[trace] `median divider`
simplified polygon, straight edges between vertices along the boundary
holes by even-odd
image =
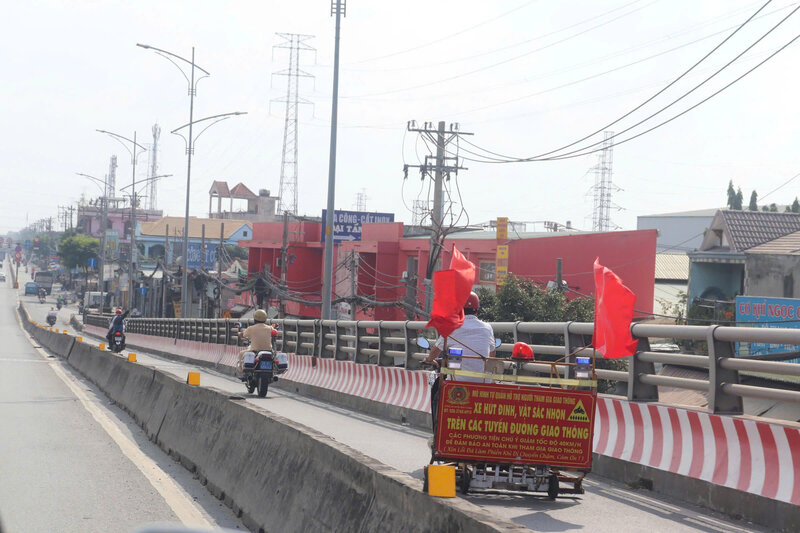
[[[53,343],[55,347],[67,350],[68,363],[85,376],[132,416],[154,442],[198,476],[208,489],[240,515],[248,529],[293,532],[322,531],[351,531],[372,532],[395,531],[479,532],[518,532],[528,530],[522,526],[490,516],[485,510],[464,500],[432,498],[421,491],[421,481],[393,469],[316,431],[213,388],[192,386],[146,365],[135,364],[85,343]],[[33,327],[32,335],[39,340],[55,334]]]

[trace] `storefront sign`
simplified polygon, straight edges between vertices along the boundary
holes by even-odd
[[[573,391],[542,387],[486,384],[457,381],[446,381],[441,390],[439,408],[436,447],[437,455],[442,458],[582,468],[590,468],[591,462],[595,398],[590,391]]]

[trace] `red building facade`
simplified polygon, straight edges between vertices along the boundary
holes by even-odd
[[[595,258],[615,272],[636,295],[636,310],[652,313],[657,232],[653,229],[602,233],[541,233],[514,235],[514,239],[498,241],[494,232],[460,232],[449,237],[440,258],[442,267],[448,268],[453,244],[479,269],[475,285],[495,288],[495,264],[498,243],[509,246],[508,273],[542,284],[555,280],[557,259],[562,258],[562,279],[576,291],[592,296],[594,290],[592,268]],[[406,296],[409,258],[416,258],[418,302],[424,302],[424,290],[421,280],[425,278],[430,242],[427,237],[403,237],[403,223],[381,223],[363,225],[361,241],[343,242],[337,245],[334,257],[335,284],[333,298],[346,298],[354,294],[362,297],[361,304],[349,312],[355,319],[406,320],[406,308],[401,304]],[[288,224],[286,279],[290,297],[297,301],[285,301],[287,315],[310,317],[320,317],[319,301],[322,287],[323,255],[320,222],[293,222]],[[280,279],[283,223],[253,224],[253,240],[239,243],[250,249],[249,270],[251,276],[262,272],[275,283]],[[341,318],[348,306],[340,304],[337,309]]]

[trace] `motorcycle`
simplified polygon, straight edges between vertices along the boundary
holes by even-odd
[[[245,383],[248,393],[252,393],[257,389],[258,396],[263,398],[267,395],[268,389],[270,383],[277,380],[278,361],[272,351],[260,351],[257,353],[249,351],[244,353],[243,368],[243,375],[239,378]]]
[[[40,294],[39,297],[39,303],[43,304],[46,303],[46,297]]]
[[[109,347],[112,353],[119,353],[123,351],[125,347],[125,343],[126,339],[124,333],[120,331],[116,331],[111,338],[110,346]]]
[[[63,306],[62,302],[58,301],[60,302],[57,302],[57,309],[60,310],[61,310],[62,306]]]
[[[46,319],[47,322],[51,327],[55,325],[57,319],[55,315],[48,315]]]

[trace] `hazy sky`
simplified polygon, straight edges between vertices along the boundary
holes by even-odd
[[[213,75],[199,84],[194,117],[241,110],[250,113],[213,126],[198,140],[193,161],[191,214],[205,216],[211,180],[219,179],[278,192],[284,120],[282,104],[269,102],[286,94],[286,79],[270,74],[286,67],[287,52],[273,50],[277,31],[312,34],[317,53],[303,54],[301,66],[317,78],[301,81],[301,95],[315,103],[301,109],[299,133],[299,211],[319,217],[326,199],[334,23],[328,1],[52,1],[20,2],[5,0],[0,25],[0,232],[22,228],[26,221],[56,215],[56,206],[74,203],[82,194],[97,195],[97,189],[75,172],[104,176],[111,154],[119,156],[118,184],[131,182],[130,158],[122,147],[94,130],[105,129],[150,142],[150,127],[158,121],[162,128],[159,172],[175,174],[159,187],[159,208],[176,217],[184,213],[186,169],[183,140],[168,131],[188,121],[186,81],[164,58],[135,46],[140,41],[187,57],[195,45],[197,63]],[[765,2],[740,0],[551,0],[349,2],[342,29],[336,207],[352,210],[357,192],[366,189],[368,210],[395,212],[397,219],[410,222],[412,201],[428,194],[415,171],[403,185],[403,163],[416,164],[427,152],[426,146],[405,129],[407,120],[459,122],[462,130],[476,134],[468,140],[491,151],[523,157],[540,153],[571,143],[619,118],[685,71]],[[743,188],[746,203],[753,188],[763,196],[799,173],[798,41],[737,84],[678,120],[614,149],[614,182],[624,190],[614,194],[613,220],[624,229],[634,228],[637,215],[722,206],[729,179]],[[594,154],[571,160],[496,165],[467,161],[458,179],[463,203],[472,223],[506,215],[514,220],[572,222],[576,227],[591,229]],[[775,0],[745,29],[680,82],[644,108],[609,129],[620,132],[672,101],[737,55],[797,6],[792,2]],[[800,33],[799,12],[704,87],[627,136],[674,115],[725,85]],[[768,202],[789,203],[800,192],[800,178],[766,198]]]

